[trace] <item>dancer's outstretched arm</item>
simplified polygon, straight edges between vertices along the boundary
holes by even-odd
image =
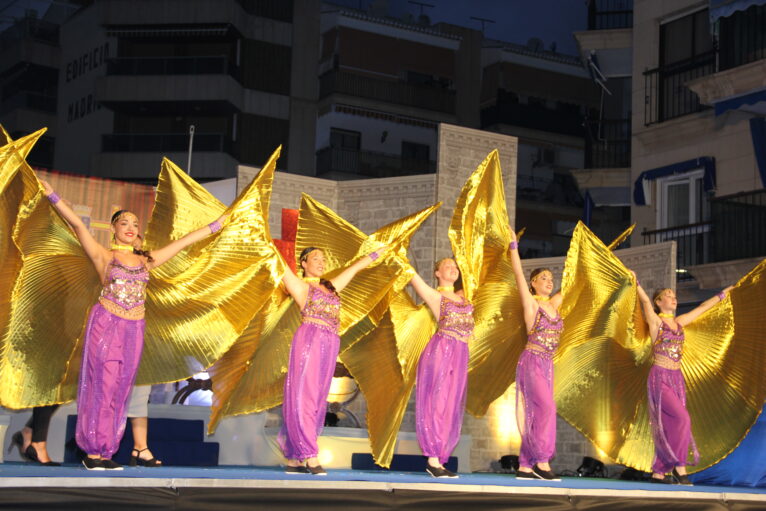
[[[172,242],[161,248],[151,251],[152,261],[147,262],[147,267],[150,269],[156,268],[166,262],[186,247],[203,239],[221,229],[223,224],[229,215],[225,214],[218,218],[215,222],[187,234],[181,238]]]
[[[431,310],[435,318],[439,318],[440,313],[441,301],[442,296],[440,292],[428,285],[419,274],[415,273],[410,282],[416,292]]]
[[[100,275],[103,273],[111,258],[111,252],[101,245],[92,235],[82,220],[54,191],[51,185],[46,181],[40,180],[44,190],[45,195],[64,220],[71,226],[85,252],[96,268]]]
[[[517,284],[517,286],[520,296],[524,313],[525,322],[528,330],[534,323],[539,305],[531,293],[527,282],[525,278],[518,250],[518,243],[515,231],[509,227],[511,236],[511,244],[508,250]],[[558,305],[552,305],[558,309]],[[560,297],[557,302],[560,304]],[[556,293],[559,297],[561,293]]]
[[[372,253],[361,258],[332,279],[330,281],[335,288],[337,292],[341,292],[351,281],[358,272],[371,265],[373,261],[380,257],[388,250],[389,246],[382,246]]]
[[[716,295],[708,299],[692,310],[684,314],[682,314],[676,317],[676,322],[682,326],[686,326],[692,322],[719,302],[723,300],[733,287],[734,286],[728,286]]]
[[[644,317],[649,327],[651,340],[656,340],[662,320],[655,311],[652,301],[640,284],[636,278],[638,296],[642,307]],[[631,272],[635,276],[635,272]]]

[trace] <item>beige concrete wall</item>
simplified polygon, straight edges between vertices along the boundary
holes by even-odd
[[[717,185],[714,195],[719,196],[761,188],[748,123],[749,115],[738,112],[729,112],[715,118],[712,109],[688,115],[650,126],[644,126],[644,115],[647,92],[643,71],[659,66],[659,43],[660,25],[662,21],[687,14],[707,6],[707,2],[696,0],[638,0],[634,3],[633,86],[632,108],[633,114],[632,131],[632,182],[643,171],[704,156],[714,157],[716,163]],[[651,204],[644,206],[633,205],[631,212],[632,220],[637,223],[636,233],[657,228],[658,201],[657,184],[653,182]]]

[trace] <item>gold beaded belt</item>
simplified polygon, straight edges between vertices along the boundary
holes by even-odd
[[[681,369],[681,362],[679,361],[677,362],[665,356],[661,355],[654,355],[654,365],[661,367],[666,369],[675,370]]]
[[[99,298],[99,303],[109,312],[123,319],[136,320],[143,319],[145,314],[145,308],[143,304],[130,309],[126,309],[119,305],[103,297]]]

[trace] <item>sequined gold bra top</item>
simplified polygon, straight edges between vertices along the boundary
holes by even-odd
[[[537,313],[533,327],[528,333],[527,348],[535,353],[547,358],[552,358],[559,344],[561,332],[563,331],[563,319],[559,313],[554,319],[550,317],[543,307],[538,307]]]
[[[463,342],[468,342],[473,332],[474,326],[473,311],[474,309],[472,304],[464,299],[460,302],[454,301],[442,295],[440,303],[440,313],[438,323],[438,333]]]
[[[133,266],[128,266],[121,263],[114,257],[107,267],[104,284],[99,301],[110,313],[129,319],[138,319],[143,318],[147,283],[149,282],[149,272],[145,265]]]
[[[667,358],[679,364],[683,354],[683,346],[685,338],[683,329],[681,325],[677,323],[677,330],[673,330],[665,321],[662,321],[653,349],[655,357],[659,355]]]
[[[306,303],[301,312],[302,317],[317,320],[328,325],[333,331],[337,333],[339,329],[340,322],[339,318],[340,314],[340,297],[333,293],[326,293],[317,287],[310,285]],[[321,325],[322,323],[314,323]]]

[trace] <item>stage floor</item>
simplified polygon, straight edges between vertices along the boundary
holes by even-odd
[[[458,479],[432,479],[428,474],[378,471],[330,470],[327,476],[288,475],[276,467],[236,467],[194,468],[190,467],[126,468],[122,471],[97,472],[87,471],[80,466],[44,467],[21,463],[0,463],[0,508],[5,509],[162,509],[296,509],[300,508],[323,509],[458,509],[470,505],[472,510],[517,507],[531,509],[677,509],[766,509],[766,489],[732,487],[660,485],[609,479],[565,478],[559,482],[516,480],[513,475],[476,473],[460,475]]]

